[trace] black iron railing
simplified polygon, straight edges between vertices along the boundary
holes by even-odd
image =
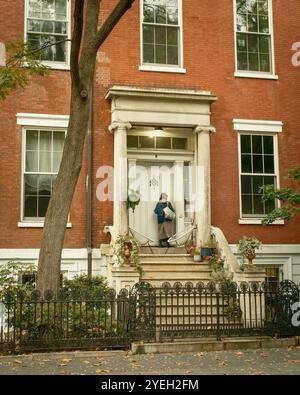
[[[49,349],[95,348],[100,347],[123,347],[129,345],[128,330],[128,315],[130,300],[128,290],[123,290],[117,295],[112,289],[104,294],[101,291],[92,295],[88,293],[62,293],[55,300],[51,292],[46,292],[43,300],[38,290],[30,293],[19,292],[15,294],[7,293],[2,300],[2,315],[0,323],[0,351],[19,351]]]
[[[283,281],[276,288],[263,284],[242,282],[238,287],[233,281],[219,284],[212,282],[194,284],[190,282],[183,284],[178,282],[174,284],[165,283],[159,288],[153,288],[149,283],[141,282],[137,284],[129,291],[124,289],[118,294],[111,289],[104,293],[100,290],[92,293],[63,292],[54,300],[52,292],[46,292],[43,299],[38,291],[27,293],[20,291],[16,293],[7,292],[0,303],[0,352],[19,352],[39,350],[121,348],[128,347],[133,340],[153,341],[183,338],[213,337],[217,339],[229,336],[283,336],[300,335],[300,324],[293,308],[299,309],[300,295],[300,288],[291,281]]]
[[[300,334],[300,326],[294,326],[292,318],[294,313],[292,307],[295,303],[300,301],[300,288],[290,281],[284,281],[275,289],[271,289],[264,283],[260,284],[255,282],[251,283],[243,282],[238,286],[233,282],[218,283],[210,282],[206,284],[199,282],[195,285],[190,282],[183,284],[177,282],[172,286],[168,283],[164,283],[161,288],[156,289],[156,315],[158,331],[160,338],[174,338],[213,337],[219,339],[226,336],[249,336],[253,335],[260,336],[276,335],[285,336],[296,334]]]

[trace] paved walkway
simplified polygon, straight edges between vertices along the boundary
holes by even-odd
[[[260,350],[230,351],[163,354],[133,355],[129,352],[120,351],[52,353],[11,356],[0,356],[0,375],[6,375],[85,375],[149,375],[153,374],[160,375],[212,375],[216,374],[229,375],[267,375],[271,374],[278,375],[300,375],[300,346],[287,348]]]

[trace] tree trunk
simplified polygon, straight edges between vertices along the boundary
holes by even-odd
[[[60,277],[61,255],[64,240],[64,236],[70,208],[73,196],[81,168],[84,143],[88,118],[88,101],[82,101],[76,97],[72,97],[72,108],[74,108],[73,116],[70,119],[70,123],[67,134],[64,149],[60,170],[56,179],[55,184],[46,215],[43,235],[42,237],[37,278],[37,287],[43,294],[45,290],[51,289],[56,295],[60,285]]]
[[[89,98],[93,82],[97,51],[125,12],[130,8],[134,0],[120,0],[98,30],[98,19],[101,0],[75,0],[74,17],[74,25],[72,38],[71,59],[70,58],[72,83],[71,94],[71,104],[69,125],[64,147],[62,159],[59,171],[49,203],[46,215],[40,250],[37,277],[37,289],[44,295],[45,290],[51,290],[56,296],[60,287],[60,278],[61,256],[66,226],[73,196],[81,169],[85,137],[88,124],[89,110]]]

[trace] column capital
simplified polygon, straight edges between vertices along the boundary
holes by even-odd
[[[126,131],[131,129],[132,127],[132,125],[128,122],[116,121],[118,122],[113,122],[108,128],[110,133],[114,133],[116,131],[114,130],[120,129]]]
[[[174,162],[175,166],[176,164],[180,165],[185,163],[186,162],[182,159],[178,159],[180,160],[174,160],[173,164]]]
[[[194,132],[198,134],[203,132],[214,133],[216,132],[216,129],[212,126],[207,126],[199,125],[195,127]]]

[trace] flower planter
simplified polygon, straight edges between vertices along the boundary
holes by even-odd
[[[201,255],[194,255],[193,260],[194,258],[194,262],[201,262]]]
[[[214,249],[205,247],[201,248],[201,254],[202,260],[204,260],[206,256],[212,256],[214,253]]]
[[[253,269],[254,267],[253,260],[256,256],[256,254],[254,252],[250,251],[246,256],[246,257],[248,260],[248,269]]]

